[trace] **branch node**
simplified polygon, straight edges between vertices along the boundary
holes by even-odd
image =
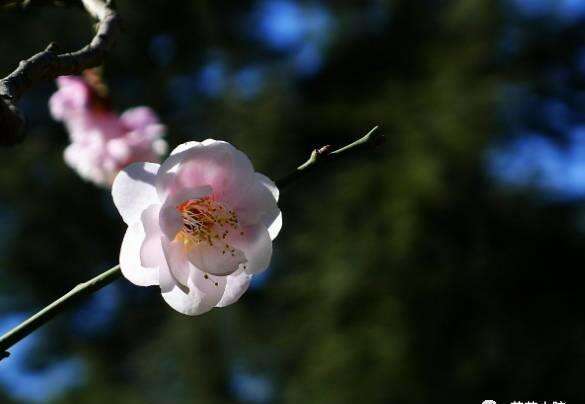
[[[301,165],[293,172],[281,179],[277,184],[278,187],[286,186],[297,179],[301,174],[303,172],[312,169],[317,165],[323,162],[337,158],[342,154],[351,152],[355,152],[361,149],[378,146],[383,140],[383,136],[377,132],[378,126],[374,126],[366,135],[351,143],[338,149],[334,150],[331,145],[326,145],[317,149],[313,149],[309,158],[306,162]]]
[[[331,152],[332,146],[330,145],[327,145],[323,146],[317,150],[316,151],[318,156],[323,156],[327,155]]]

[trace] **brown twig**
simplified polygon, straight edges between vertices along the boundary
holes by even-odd
[[[41,81],[50,80],[62,75],[80,74],[83,70],[100,65],[111,48],[120,30],[120,19],[112,4],[112,0],[79,0],[84,8],[97,22],[96,33],[90,43],[77,51],[69,53],[57,53],[55,44],[51,43],[45,50],[34,55],[28,59],[20,62],[19,66],[12,73],[0,80],[0,145],[13,145],[23,140],[24,136],[25,119],[16,104],[22,95],[32,87]]]

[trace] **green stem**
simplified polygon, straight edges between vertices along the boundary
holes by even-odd
[[[121,277],[120,265],[117,265],[84,283],[79,284],[67,293],[0,337],[0,360],[10,355],[7,350],[53,318],[85,297],[100,289]],[[313,150],[309,159],[294,171],[277,182],[277,186],[282,189],[288,186],[303,175],[323,162],[329,160],[358,151],[359,149],[376,144],[380,137],[373,136],[378,127],[374,127],[368,134],[352,143],[331,152],[327,146],[318,150]]]
[[[304,175],[313,170],[322,164],[359,151],[369,148],[378,144],[383,139],[382,135],[377,133],[378,126],[375,126],[365,135],[359,139],[347,145],[330,152],[330,146],[326,146],[313,150],[308,160],[297,168],[297,169],[276,182],[278,189],[284,188]]]
[[[64,295],[0,337],[0,359],[10,355],[6,350],[27,336],[57,315],[84,297],[89,295],[107,285],[117,279],[121,276],[120,266],[117,265],[84,283],[79,284],[66,294]]]

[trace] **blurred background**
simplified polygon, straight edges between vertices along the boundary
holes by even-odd
[[[157,288],[137,288],[122,278],[14,347],[10,358],[0,362],[0,402],[5,403],[447,403],[465,403],[560,400],[573,404],[585,400],[585,296],[583,292],[585,257],[585,0],[353,0],[119,1],[126,28],[104,70],[117,110],[144,104],[156,109],[167,126],[170,148],[186,140],[226,139],[251,156],[257,170],[277,179],[304,161],[315,146],[347,144],[378,123],[387,140],[382,148],[331,167],[289,189],[281,200],[285,225],[276,242],[272,265],[238,304],[190,319],[175,312],[162,301]],[[20,146],[0,150],[0,330],[4,332],[75,285],[115,264],[125,228],[107,192],[85,182],[63,163],[62,153],[69,139],[62,125],[51,120],[46,103],[56,84],[48,82],[30,91],[20,103],[29,120],[28,139]],[[62,49],[78,49],[93,35],[89,18],[78,9],[48,7],[0,12],[0,76],[8,74],[21,61],[56,40]]]

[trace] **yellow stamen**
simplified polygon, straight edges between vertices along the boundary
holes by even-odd
[[[177,206],[183,220],[183,229],[177,234],[177,239],[181,241],[188,250],[203,243],[207,243],[210,246],[214,246],[214,241],[221,243],[220,247],[224,251],[234,252],[234,249],[226,240],[231,232],[239,229],[239,223],[236,213],[232,210],[225,207],[221,202],[213,200],[209,197],[188,200]]]

